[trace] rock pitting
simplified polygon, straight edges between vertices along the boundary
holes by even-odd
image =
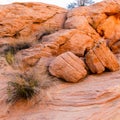
[[[120,120],[120,79],[120,15],[120,0],[106,0],[89,6],[80,7],[69,10],[52,5],[41,3],[15,3],[7,5],[1,5],[0,8],[0,79],[0,120],[23,120],[21,119],[30,120],[76,120]],[[7,95],[6,96],[7,82],[15,79],[16,74],[32,75],[43,85],[45,93],[41,97],[42,89],[40,94],[28,102],[29,101],[19,101],[13,104],[6,103]],[[7,64],[7,59],[14,60],[11,64]],[[45,89],[46,85],[50,88]],[[50,82],[55,83],[55,86]]]

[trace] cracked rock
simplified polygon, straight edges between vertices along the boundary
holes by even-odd
[[[106,45],[105,41],[101,41],[97,43],[96,44],[85,56],[86,60],[87,67],[88,66],[92,73],[102,73],[105,69],[106,68],[110,70],[111,71],[115,71],[119,70],[119,64],[115,56],[114,55]]]
[[[49,71],[52,75],[57,77],[60,78],[61,78],[69,82],[77,82],[81,79],[84,78],[87,74],[87,72],[85,68],[86,67],[83,61],[72,53],[71,52],[67,52],[65,53],[64,53],[60,55],[53,60],[49,66]]]

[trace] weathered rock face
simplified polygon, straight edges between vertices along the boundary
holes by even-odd
[[[46,36],[42,38],[42,44],[49,45],[49,47],[50,47],[56,52],[53,52],[53,55],[58,55],[67,51],[70,51],[79,56],[84,56],[84,54],[86,50],[91,48],[92,47],[94,43],[94,39],[87,35],[85,33],[75,29],[72,29],[68,30],[61,30],[53,34]]]
[[[56,56],[67,51],[70,51],[79,56],[83,56],[86,50],[94,46],[93,44],[101,39],[101,37],[107,39],[109,47],[114,53],[118,53],[119,51],[119,13],[120,9],[119,4],[119,0],[115,1],[110,0],[92,5],[89,7],[84,7],[76,8],[70,11],[68,11],[67,16],[67,20],[65,17],[65,10],[61,9],[62,13],[61,14],[63,15],[64,19],[61,23],[61,27],[59,27],[63,29],[52,34],[43,36],[43,34],[47,34],[47,32],[43,33],[42,37],[39,31],[38,33],[39,38],[35,38],[38,40],[43,42],[39,42],[43,44],[41,45],[37,45],[38,50],[35,50],[36,47],[32,47],[27,50],[21,51],[17,54],[16,59],[20,59],[23,66],[29,65],[33,66],[42,56],[42,55],[46,56],[46,52],[45,52],[45,55],[43,55],[44,53],[43,51],[45,51],[49,52],[50,55],[54,55]],[[44,25],[43,27],[43,25],[39,24],[42,26],[37,28],[45,29]],[[35,57],[36,56],[37,56],[36,60],[30,59]],[[39,50],[43,53],[41,56],[41,53],[40,55]],[[41,46],[42,46],[43,49],[41,50]],[[3,48],[5,49],[5,45]],[[40,30],[41,29],[37,30],[40,31]],[[58,20],[57,23],[58,25]],[[32,55],[31,53],[32,50]]]
[[[23,66],[29,65],[33,66],[36,62],[37,61],[42,57],[49,56],[56,56],[68,51],[70,51],[79,56],[84,56],[85,52],[86,51],[93,47],[94,43],[95,40],[89,36],[84,33],[79,31],[80,30],[73,29],[69,29],[71,30],[65,29],[67,30],[60,30],[52,34],[44,36],[42,39],[40,44],[36,45],[33,47],[20,52],[16,54],[16,60],[20,62],[20,58]],[[34,59],[36,60],[33,60]]]
[[[93,73],[102,73],[105,69],[106,68],[110,70],[111,71],[115,71],[119,70],[119,66],[120,67],[118,62],[114,55],[113,54],[110,50],[106,45],[105,41],[100,41],[99,43],[95,43],[97,44],[92,48],[93,49],[89,51],[86,55],[86,62],[88,66]]]
[[[116,14],[116,15],[108,17],[100,26],[99,24],[98,30],[100,33],[100,34],[104,36],[104,38],[108,39],[109,41],[109,46],[113,51],[114,52],[119,52],[119,46],[119,44],[118,43],[120,40],[119,41],[120,37],[120,28],[119,30],[120,25],[120,21],[119,17],[120,19],[120,14]],[[115,47],[115,46],[118,46],[118,47],[116,47],[116,50]]]
[[[72,53],[71,52],[67,52],[65,53],[64,53],[54,59],[50,65],[49,68],[50,73],[55,76],[59,78],[63,78],[65,80],[69,82],[77,82],[81,79],[85,77],[87,75],[87,71],[86,71],[84,62],[79,58]]]
[[[24,119],[29,120],[62,120],[60,119],[69,120],[120,120],[120,79],[119,81],[120,75],[119,67],[120,61],[120,0],[107,0],[94,4],[90,6],[75,8],[69,11],[65,9],[56,6],[40,3],[15,3],[13,4],[0,6],[0,81],[0,120],[20,120]],[[42,86],[45,91],[42,95],[42,90],[37,96],[28,102],[19,101],[13,105],[14,104],[7,104],[6,101],[7,97],[6,92],[7,81],[16,79],[14,74],[21,74],[34,75],[34,79],[38,79],[41,85],[40,90]],[[7,58],[14,60],[11,66],[7,62]],[[66,81],[75,83],[68,83],[59,79],[60,78],[65,79]],[[105,71],[107,67],[111,71],[117,71],[115,72],[111,72]],[[104,72],[103,74],[98,74],[94,75],[91,73],[101,73]],[[14,59],[9,57],[14,55]],[[117,54],[113,55],[112,51]],[[104,42],[100,42],[102,38]],[[11,55],[8,57],[5,55]],[[50,88],[45,89],[46,87]]]
[[[16,44],[20,45],[21,44],[28,44],[32,45],[34,43],[38,41],[43,34],[47,34],[51,33],[55,31],[63,28],[63,26],[66,16],[66,10],[62,8],[56,6],[48,5],[40,3],[15,3],[15,4],[3,6],[0,6],[0,46],[2,47],[7,45],[14,46],[16,46]],[[5,47],[3,49],[4,51]]]

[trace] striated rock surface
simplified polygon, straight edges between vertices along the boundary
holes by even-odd
[[[42,57],[49,56],[56,56],[68,51],[70,51],[79,56],[84,56],[85,52],[86,51],[93,47],[94,43],[95,40],[89,36],[84,33],[79,31],[80,30],[72,29],[68,29],[64,30],[60,30],[52,34],[44,36],[42,39],[40,44],[35,45],[35,46],[30,48],[23,51],[18,52],[16,55],[16,60],[18,61],[19,59],[20,64],[24,66],[28,65],[33,66],[36,62],[38,60]],[[34,59],[36,60],[33,60]],[[30,61],[32,62],[29,62]]]
[[[64,116],[64,120],[79,120],[77,119],[84,120],[119,120],[120,116],[119,111],[120,113],[120,81],[119,79],[120,75],[120,71],[116,72],[112,72],[112,73],[108,72],[98,75],[90,75],[82,81],[78,83],[72,84],[74,83],[67,83],[63,82],[59,84],[56,84],[56,86],[52,86],[47,92],[49,93],[49,97],[42,102],[41,103],[41,98],[35,99],[31,101],[27,102],[20,101],[13,105],[9,105],[5,103],[5,95],[1,89],[0,93],[2,96],[0,100],[1,107],[0,112],[0,119],[3,120],[19,120],[23,119],[30,120],[36,119],[37,120],[59,120],[63,119],[63,114]],[[4,85],[3,84],[2,78],[1,77],[0,79],[2,82],[0,82],[0,86]],[[5,80],[4,77],[3,78]]]
[[[105,69],[106,68],[110,70],[111,71],[115,71],[119,70],[119,66],[120,67],[118,62],[116,58],[110,50],[106,45],[105,41],[99,41],[99,43],[95,43],[97,44],[87,53],[85,57],[86,57],[86,62],[88,66],[93,73],[102,73]]]
[[[49,66],[49,70],[51,74],[59,78],[63,78],[65,80],[69,82],[77,82],[81,79],[85,77],[87,75],[87,71],[86,71],[84,62],[79,58],[72,53],[71,52],[67,52],[65,53],[64,53],[58,56],[53,60]]]
[[[90,6],[80,7],[69,10],[52,5],[40,3],[17,3],[6,5],[0,5],[0,107],[0,120],[120,120],[120,69],[119,71],[120,58],[120,0],[106,0],[99,3],[94,4]],[[7,82],[17,79],[16,76],[20,74],[32,76],[33,75],[35,80],[38,79],[40,83],[40,93],[32,99],[28,101],[24,101],[20,100],[13,104],[11,103],[6,103],[7,97]],[[7,61],[12,61],[12,64],[8,64]],[[103,73],[101,74],[91,74],[93,73]],[[67,81],[61,81],[61,78]],[[111,70],[115,72],[107,72]]]
[[[101,73],[106,70],[105,69],[105,68],[101,62],[98,58],[96,54],[95,54],[93,50],[91,50],[86,54],[85,59],[86,57],[86,62],[87,66],[89,66],[90,71],[93,73]]]

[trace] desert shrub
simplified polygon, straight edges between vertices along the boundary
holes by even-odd
[[[10,49],[5,52],[5,56],[6,60],[10,65],[13,64],[14,60],[14,50],[12,49]]]
[[[14,46],[9,46],[7,50],[5,50],[5,56],[6,60],[10,65],[14,63],[15,59],[15,57],[14,57],[17,52],[21,50],[26,49],[30,47],[30,44],[24,43],[20,43],[22,44],[17,44]]]
[[[17,76],[15,81],[9,81],[8,84],[7,91],[8,97],[7,102],[15,102],[20,99],[22,99],[26,100],[30,99],[37,94],[39,90],[39,86],[38,81],[31,78],[25,78],[21,76],[18,77]]]

